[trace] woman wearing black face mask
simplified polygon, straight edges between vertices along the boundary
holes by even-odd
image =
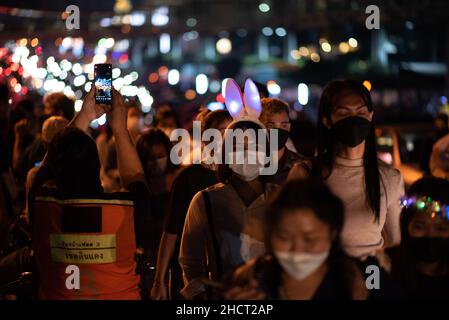
[[[345,207],[345,223],[342,233],[342,243],[345,250],[349,255],[365,261],[368,257],[376,256],[380,249],[399,243],[400,239],[399,226],[399,218],[400,210],[399,201],[403,193],[403,180],[399,172],[378,160],[376,151],[374,114],[369,91],[359,82],[348,80],[338,80],[329,83],[323,91],[320,103],[317,133],[316,160],[313,166],[314,173],[322,177],[333,192],[343,200]],[[293,172],[290,177],[296,177]]]
[[[402,200],[404,207],[401,214],[401,230],[402,240],[399,246],[386,250],[392,259],[392,275],[398,279],[409,297],[417,299],[449,299],[449,181],[440,178],[428,177],[415,182],[410,188],[409,197]]]

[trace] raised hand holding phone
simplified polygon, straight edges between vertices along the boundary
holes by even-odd
[[[114,88],[112,88],[112,106],[107,113],[110,125],[113,131],[127,131],[126,120],[127,122],[127,110],[122,95]]]
[[[75,126],[86,132],[88,130],[90,123],[94,120],[98,118],[108,111],[111,107],[110,105],[102,104],[97,104],[95,100],[95,89],[93,85],[92,85],[91,89],[88,94],[84,97],[82,106],[80,112],[75,116],[70,125]]]

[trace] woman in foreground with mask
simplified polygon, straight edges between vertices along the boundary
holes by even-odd
[[[234,120],[225,130],[222,152],[220,158],[224,161],[219,165],[218,174],[221,182],[196,194],[189,206],[182,236],[179,261],[183,270],[185,286],[182,291],[183,296],[189,299],[205,299],[211,297],[207,295],[204,277],[215,281],[220,280],[223,275],[230,272],[236,267],[264,253],[263,218],[266,198],[264,184],[260,181],[259,176],[264,165],[262,159],[266,154],[260,144],[266,143],[267,135],[263,125],[258,119],[261,109],[261,104],[259,94],[255,85],[250,79],[246,81],[244,97],[234,80],[229,79],[226,86],[226,106]],[[232,137],[232,133],[240,132],[257,137],[257,132],[264,132],[263,136],[254,140],[249,138],[239,142]]]
[[[320,102],[317,134],[318,138],[316,149],[316,161],[313,166],[313,170],[317,176],[323,178],[331,190],[343,201],[345,208],[345,224],[342,231],[342,244],[344,249],[348,254],[361,260],[368,264],[376,263],[373,258],[367,259],[368,257],[381,256],[379,250],[398,244],[400,240],[399,217],[401,209],[398,202],[404,193],[403,180],[399,171],[378,160],[376,148],[374,116],[373,107],[369,91],[359,82],[348,80],[337,80],[329,83],[323,91]]]
[[[408,297],[414,299],[449,299],[449,181],[440,178],[428,177],[417,181],[411,187],[408,193],[409,197],[402,200],[404,206],[401,215],[401,230],[402,240],[399,246],[386,250],[392,261],[392,275],[399,281]]]
[[[356,260],[347,256],[343,251],[340,244],[340,236],[344,219],[343,204],[324,184],[311,180],[295,180],[287,183],[279,192],[269,205],[265,216],[267,254],[260,258],[251,261],[236,270],[232,276],[231,286],[224,294],[225,299],[236,300],[259,299],[312,300],[331,299],[366,299],[368,295],[364,280]]]

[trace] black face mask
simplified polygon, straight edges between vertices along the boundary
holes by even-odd
[[[425,237],[410,237],[409,246],[415,258],[419,261],[431,263],[436,262],[449,256],[449,238]]]
[[[332,129],[336,139],[340,142],[346,146],[350,147],[354,147],[358,145],[363,142],[366,138],[368,134],[371,127],[371,122],[365,118],[356,116],[353,116],[342,119],[334,124]]]
[[[282,149],[284,147],[288,140],[290,132],[286,130],[277,128],[276,131],[277,129],[278,135],[278,150]],[[269,129],[272,130],[273,130],[273,129]]]

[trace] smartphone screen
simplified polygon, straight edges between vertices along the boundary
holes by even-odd
[[[111,104],[112,100],[112,64],[95,64],[94,69],[95,96],[96,104]]]

